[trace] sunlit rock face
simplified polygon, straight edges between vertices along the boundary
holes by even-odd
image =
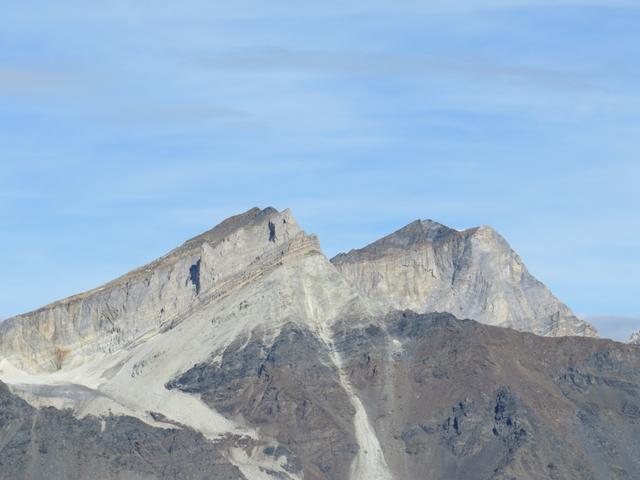
[[[629,339],[629,343],[637,345],[640,345],[640,331],[632,334]]]
[[[46,306],[34,312],[9,319],[0,324],[0,347],[5,356],[16,366],[31,371],[56,371],[64,364],[95,353],[108,354],[134,342],[143,335],[180,322],[194,311],[263,274],[289,257],[311,251],[320,252],[317,239],[301,231],[288,211],[280,213],[273,209],[253,209],[245,213],[228,219],[211,230],[193,239],[159,259],[94,290]]]
[[[458,231],[428,220],[415,222],[363,248],[338,255],[331,260],[347,281],[366,297],[382,302],[395,309],[410,309],[417,312],[449,312],[461,318],[470,318],[486,324],[508,327],[545,336],[563,336],[567,335],[596,336],[596,331],[591,325],[579,319],[542,284],[529,273],[520,258],[497,232],[486,226]]]

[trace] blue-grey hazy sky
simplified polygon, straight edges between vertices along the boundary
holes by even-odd
[[[109,0],[103,2],[3,0],[0,7],[0,315],[6,317],[102,283],[161,254],[226,217],[254,206],[290,207],[305,229],[318,234],[327,255],[365,244],[417,218],[430,218],[458,228],[490,223],[506,237],[532,271],[579,315],[596,315],[602,333],[620,338],[640,325],[640,4],[637,0],[483,0],[320,2]]]

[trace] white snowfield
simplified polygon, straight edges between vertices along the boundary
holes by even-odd
[[[0,323],[0,380],[33,405],[73,409],[77,416],[131,415],[157,427],[189,426],[213,440],[229,433],[259,438],[260,433],[222,416],[195,395],[165,388],[165,384],[199,363],[216,358],[236,339],[247,338],[256,327],[275,338],[283,325],[293,322],[307,325],[327,345],[345,391],[349,395],[355,411],[354,430],[359,449],[351,468],[351,479],[391,479],[380,444],[363,405],[350,384],[332,340],[333,325],[347,318],[373,318],[389,308],[388,303],[372,299],[355,288],[321,252],[317,239],[302,232],[288,209],[282,212],[271,209],[254,209],[229,219],[159,259],[104,286]],[[284,478],[297,478],[279,463],[256,448],[251,452],[233,448],[227,456],[249,479],[270,478],[264,470],[280,471]],[[361,278],[360,287],[370,279],[369,264],[342,266],[343,273]],[[418,301],[414,295],[432,295],[420,286],[410,290],[407,302]]]

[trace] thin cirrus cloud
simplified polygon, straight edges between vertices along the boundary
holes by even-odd
[[[197,124],[208,124],[212,122],[218,124],[225,124],[241,128],[251,126],[256,122],[252,113],[244,109],[231,107],[208,105],[184,104],[173,104],[161,105],[154,103],[130,103],[108,109],[105,116],[120,123],[137,124],[144,122],[152,122],[157,125],[166,125],[175,127],[190,128]]]
[[[466,62],[444,61],[436,58],[363,52],[334,52],[314,50],[295,50],[275,47],[271,48],[260,48],[245,48],[234,51],[209,56],[201,61],[202,65],[217,69],[239,72],[245,71],[356,75],[395,76],[411,75],[418,76],[440,75],[489,79],[493,78],[524,81],[540,86],[570,89],[593,90],[602,90],[591,74],[534,67],[505,65],[478,60],[470,59]]]
[[[11,2],[7,2],[4,14],[8,21],[25,21],[25,19],[62,19],[128,22],[135,21],[140,14],[157,14],[163,16],[169,15],[174,18],[192,18],[191,12],[195,11],[213,14],[222,19],[285,18],[318,17],[322,18],[366,13],[385,14],[464,13],[486,11],[568,7],[631,7],[638,6],[636,0],[477,0],[472,2],[465,0],[436,0],[427,2],[416,0],[393,2],[383,0],[329,1],[303,5],[298,2],[284,1],[277,4],[263,2],[255,0],[240,0],[236,2],[211,2],[203,0],[187,0],[178,5],[173,2],[146,0],[133,3],[126,0],[112,0],[95,6],[79,0],[62,0],[53,4],[39,4],[37,10],[28,11],[22,8],[10,8]],[[30,2],[15,2],[15,4],[25,5]]]
[[[0,62],[0,96],[40,93],[49,93],[53,92],[61,86],[65,81],[62,75],[49,71],[22,66],[3,66]]]

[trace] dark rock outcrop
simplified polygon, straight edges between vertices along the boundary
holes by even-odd
[[[196,365],[178,378],[167,384],[167,388],[177,388],[185,392],[198,393],[207,404],[231,418],[239,417],[268,437],[273,438],[282,446],[279,454],[286,457],[292,471],[303,470],[306,479],[348,479],[350,465],[358,448],[353,431],[353,409],[324,343],[306,328],[289,324],[270,342],[257,330],[249,339],[239,338],[223,352],[220,364],[214,361]]]
[[[172,429],[154,428],[134,418],[122,416],[111,416],[102,419],[90,416],[78,420],[70,411],[58,410],[52,407],[36,409],[10,392],[6,385],[0,382],[0,479],[13,480],[47,480],[56,479],[75,480],[98,479],[104,480],[199,479],[241,480],[245,478],[238,469],[222,457],[221,452],[225,450],[224,443],[215,444],[205,439],[200,433],[187,429]]]
[[[344,366],[373,423],[394,478],[444,479],[569,479],[640,478],[640,461],[637,456],[640,439],[640,349],[611,341],[572,337],[553,339],[489,326],[443,314],[419,315],[409,311],[390,314],[382,324],[352,330],[346,322],[336,337],[336,346],[345,360]]]

